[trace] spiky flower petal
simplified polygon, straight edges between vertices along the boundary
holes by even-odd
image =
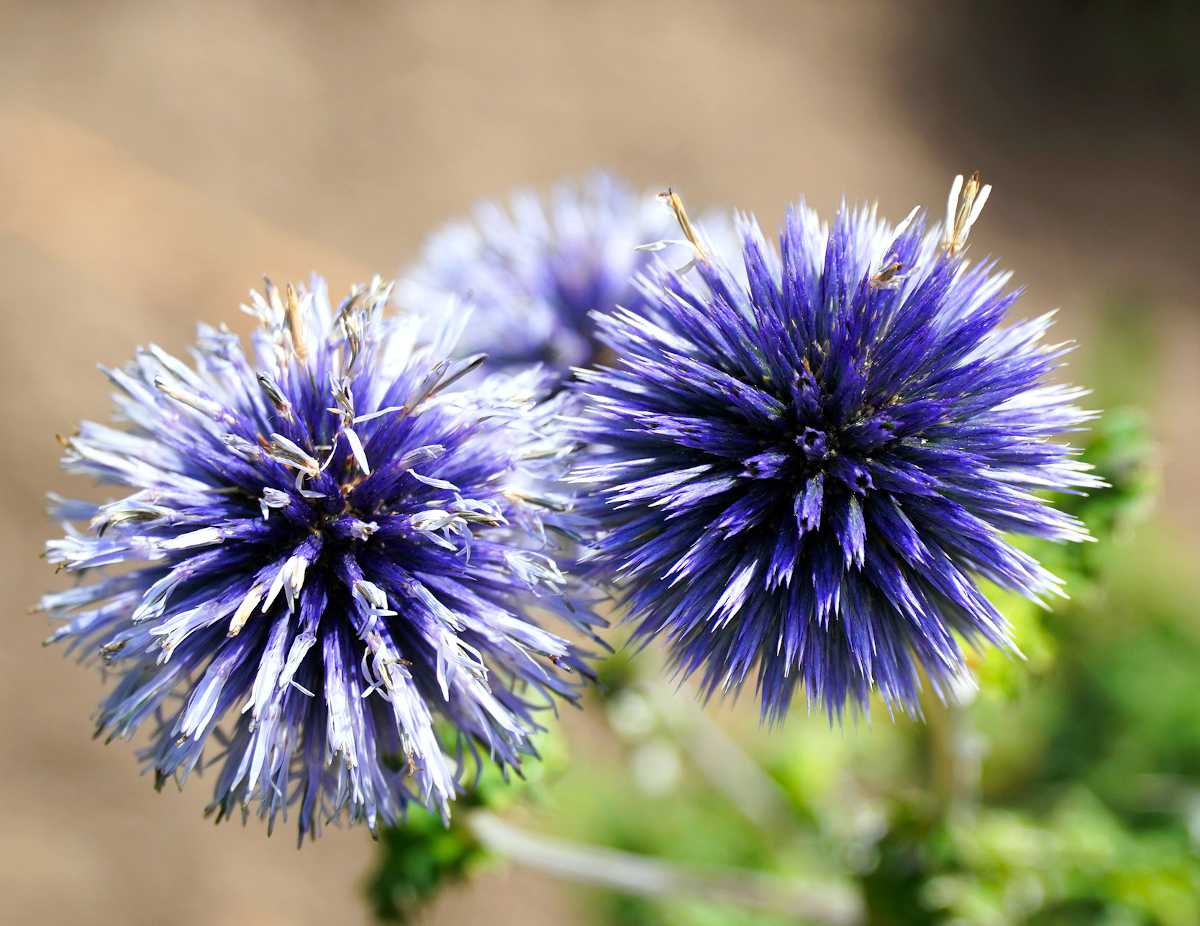
[[[595,175],[582,182],[557,186],[546,203],[529,191],[513,195],[509,210],[493,202],[478,205],[473,221],[452,222],[430,238],[421,260],[402,277],[397,293],[400,304],[423,305],[453,293],[476,309],[463,346],[468,350],[486,350],[494,364],[541,362],[559,370],[594,360],[599,344],[589,311],[638,304],[639,298],[632,282],[636,273],[651,266],[654,249],[674,230],[669,210],[608,175]]]
[[[1075,491],[1100,484],[1053,435],[1078,428],[1090,415],[1073,404],[1084,391],[1046,382],[1068,347],[1042,343],[1051,316],[1003,325],[1016,296],[991,261],[969,266],[961,252],[987,192],[975,178],[957,182],[945,228],[925,232],[916,211],[893,229],[870,209],[842,210],[830,231],[803,203],[788,213],[777,253],[750,219],[741,222],[742,252],[737,266],[712,255],[684,273],[664,269],[641,280],[642,309],[621,309],[599,318],[600,331],[618,361],[581,375],[588,408],[576,431],[592,450],[572,478],[592,494],[585,507],[601,528],[590,553],[597,571],[614,574],[641,638],[664,637],[681,674],[701,673],[705,692],[738,690],[755,671],[764,712],[774,718],[786,712],[798,685],[833,714],[879,690],[886,703],[916,711],[922,671],[940,693],[964,677],[963,642],[1012,646],[1005,621],[976,584],[980,577],[1035,598],[1060,591],[1057,579],[1005,538],[1010,532],[1068,541],[1087,539],[1083,524],[1050,506],[1041,490]]]
[[[384,318],[389,289],[375,281],[332,309],[322,280],[306,290],[268,288],[245,308],[259,320],[251,359],[228,329],[201,326],[192,367],[153,345],[123,369],[107,370],[126,429],[88,422],[66,444],[65,468],[135,491],[105,504],[55,500],[52,513],[65,523],[66,537],[48,542],[48,559],[91,580],[43,598],[41,608],[65,622],[51,635],[90,657],[99,655],[119,680],[98,713],[98,732],[127,738],[148,720],[154,736],[141,756],[160,782],[205,765],[217,766],[213,809],[221,817],[253,805],[271,823],[295,801],[301,839],[330,818],[392,824],[412,799],[444,813],[457,790],[464,756],[482,748],[502,766],[515,766],[528,749],[538,710],[575,692],[563,671],[582,668],[580,656],[564,639],[541,627],[532,609],[586,626],[595,619],[563,597],[566,581],[555,560],[553,533],[567,500],[545,494],[541,480],[561,465],[563,450],[548,427],[565,398],[538,404],[545,377],[535,371],[486,379],[468,390],[455,383],[481,359],[446,360],[464,318],[450,316],[422,341],[416,317]],[[92,569],[126,567],[94,579]]]

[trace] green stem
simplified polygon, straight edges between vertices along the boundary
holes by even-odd
[[[980,756],[979,739],[972,725],[968,706],[952,702],[933,706],[928,714],[929,760],[934,793],[938,796],[944,816],[970,811],[977,803],[980,784]]]
[[[693,700],[679,697],[677,692],[661,682],[650,682],[647,686],[647,695],[652,705],[674,735],[679,746],[686,751],[692,763],[716,790],[720,791],[747,820],[764,830],[773,831],[786,826],[792,817],[792,809],[786,793],[736,741]]]
[[[864,921],[861,899],[849,890],[822,885],[802,885],[763,873],[727,868],[697,868],[604,847],[584,845],[525,831],[486,811],[476,811],[467,818],[467,826],[483,846],[522,865],[574,881],[641,896],[685,898],[689,900],[726,904],[778,914],[822,926],[860,926]]]

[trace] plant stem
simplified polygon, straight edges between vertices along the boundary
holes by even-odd
[[[927,719],[933,791],[937,796],[944,815],[970,813],[978,801],[980,778],[980,741],[973,728],[968,708],[964,703],[952,702],[932,708]]]
[[[485,847],[526,866],[578,882],[609,888],[625,893],[657,897],[682,897],[690,900],[728,904],[780,914],[822,926],[859,926],[863,921],[862,903],[854,892],[837,887],[798,884],[767,874],[735,869],[697,868],[604,847],[588,846],[525,831],[486,811],[476,811],[467,818],[467,826]]]
[[[713,787],[722,792],[746,819],[764,830],[773,831],[785,826],[792,817],[792,810],[785,791],[711,717],[692,700],[678,697],[678,693],[660,682],[649,682],[647,692],[653,706],[675,732],[680,747],[686,750],[691,760]]]

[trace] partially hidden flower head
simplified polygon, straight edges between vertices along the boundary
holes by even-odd
[[[590,312],[637,304],[640,297],[633,280],[656,260],[647,245],[660,245],[672,230],[671,214],[658,203],[607,174],[596,174],[580,182],[559,184],[545,199],[532,192],[515,193],[507,207],[490,201],[477,206],[473,219],[453,222],[431,236],[419,261],[402,275],[397,291],[398,303],[420,305],[451,294],[470,303],[475,311],[463,344],[465,350],[486,350],[492,362],[502,364],[543,363],[562,372],[595,359],[600,346]]]
[[[376,281],[332,307],[323,281],[315,277],[310,287],[254,293],[247,309],[259,322],[249,356],[229,329],[201,325],[192,366],[152,345],[122,369],[106,370],[124,428],[86,422],[65,443],[64,467],[129,491],[106,505],[54,497],[51,512],[65,524],[65,537],[48,542],[47,558],[82,578],[74,588],[44,596],[40,607],[62,623],[50,637],[103,662],[118,681],[97,712],[98,735],[128,737],[145,724],[152,736],[141,757],[160,783],[213,765],[216,817],[255,810],[272,824],[294,805],[301,839],[331,819],[394,824],[412,800],[446,814],[465,767],[483,751],[503,767],[518,766],[545,707],[576,693],[569,672],[585,669],[580,653],[538,619],[562,619],[586,628],[595,619],[574,601],[555,557],[569,500],[544,490],[564,454],[551,426],[565,397],[539,402],[547,378],[537,371],[485,378],[467,390],[460,381],[482,358],[447,359],[464,316],[442,312],[430,331],[417,318],[385,316],[389,288]]]
[[[1074,404],[1085,391],[1047,381],[1069,348],[1043,342],[1052,316],[1005,322],[1017,295],[990,259],[972,265],[963,256],[968,234],[990,190],[975,177],[954,182],[945,225],[927,231],[917,209],[895,228],[878,218],[874,208],[841,209],[831,229],[801,203],[788,212],[776,251],[751,219],[742,219],[740,265],[727,264],[697,241],[696,262],[683,272],[664,267],[640,280],[641,308],[623,308],[598,318],[602,338],[616,356],[614,364],[579,373],[587,407],[575,430],[591,447],[571,479],[588,490],[586,511],[599,527],[590,555],[597,571],[612,575],[640,639],[664,638],[681,676],[699,673],[704,693],[739,691],[753,674],[765,716],[782,717],[799,688],[833,716],[878,692],[889,706],[917,712],[922,674],[943,697],[966,679],[964,645],[1013,646],[1005,620],[979,589],[980,577],[1038,600],[1061,591],[1059,581],[1006,537],[1013,533],[1073,542],[1088,539],[1084,526],[1046,501],[1044,490],[1078,491],[1101,484],[1054,435],[1079,428],[1091,415]]]

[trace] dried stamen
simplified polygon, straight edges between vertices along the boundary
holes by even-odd
[[[709,256],[698,234],[689,219],[681,198],[669,187],[665,192],[659,193],[658,198],[664,201],[671,209],[687,241],[694,249],[697,259],[709,262]]]
[[[981,213],[991,191],[991,185],[981,185],[981,173],[977,170],[964,182],[962,175],[956,176],[951,188],[947,204],[946,230],[943,245],[947,255],[952,257],[958,254],[966,245],[971,228]]]

